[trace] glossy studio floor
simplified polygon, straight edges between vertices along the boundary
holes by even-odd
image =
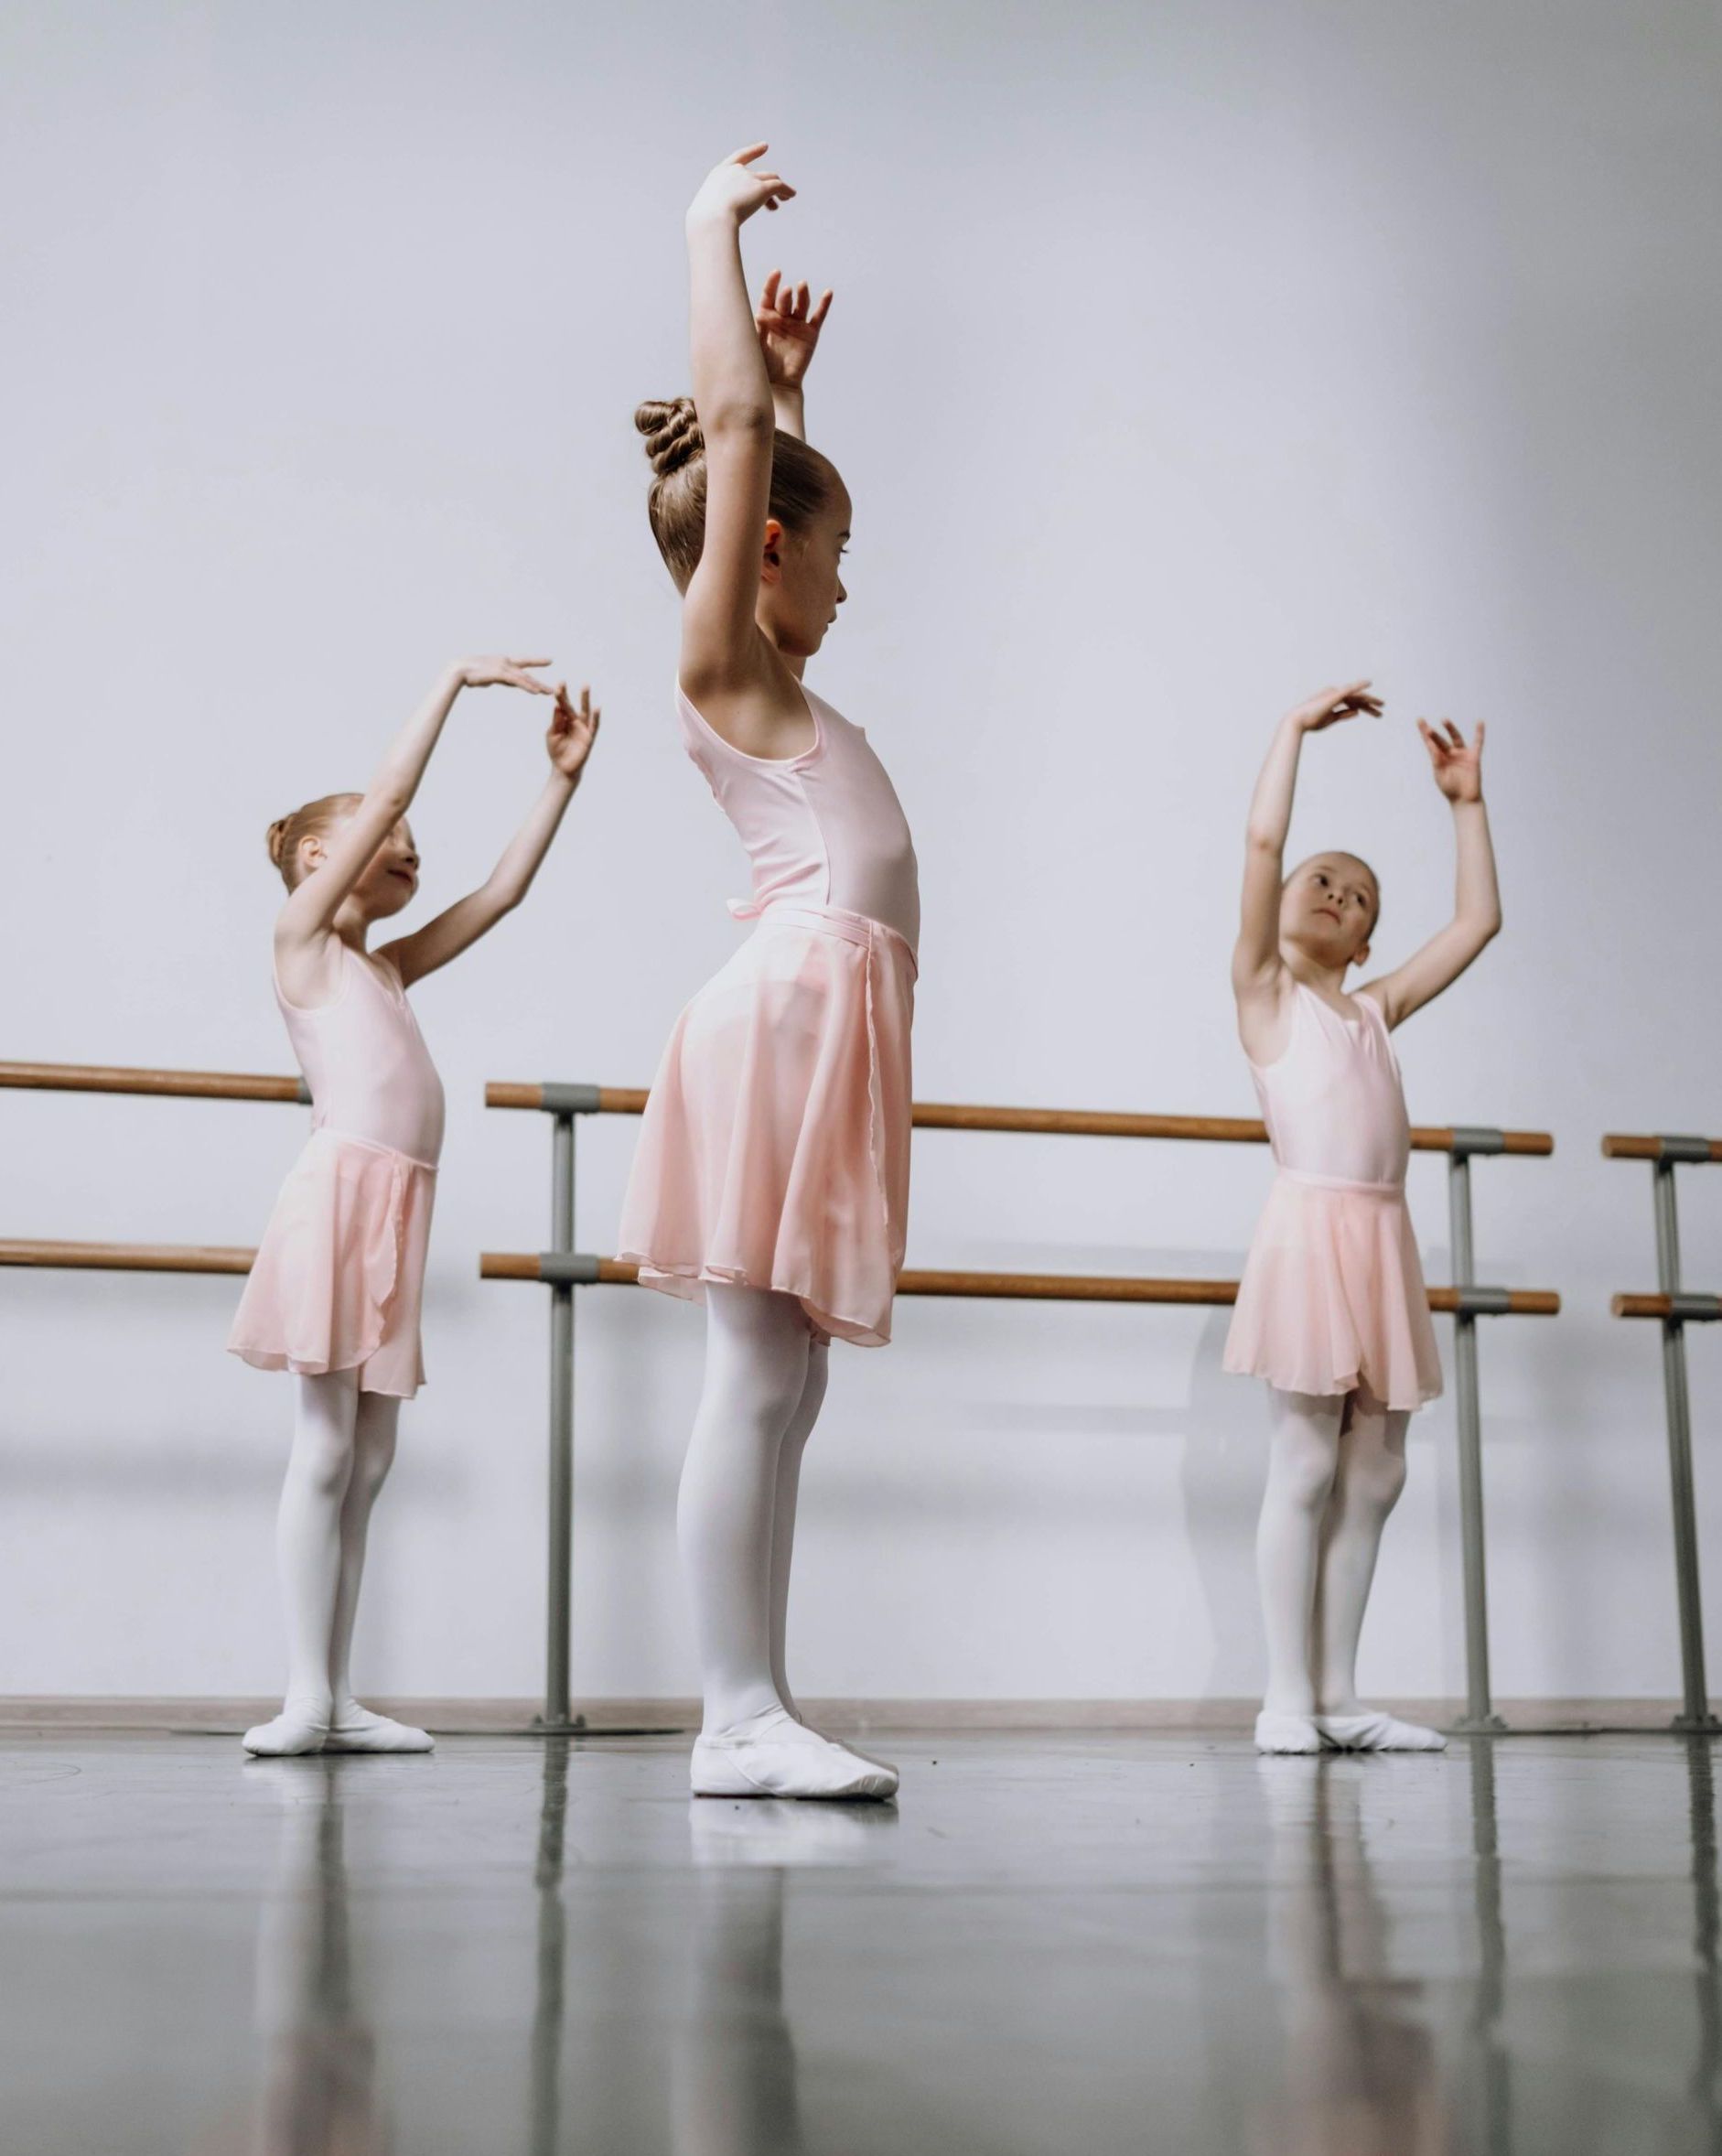
[[[38,2156],[344,2156],[603,2151],[607,2156],[1225,2151],[1413,2156],[1423,2151],[1683,2151],[1722,2147],[1715,1765],[1710,1745],[1661,1735],[1458,1740],[1446,1756],[1259,1760],[1240,1737],[976,1734],[883,1746],[905,1769],[901,1802],[888,1808],[687,1800],[682,1740],[448,1738],[432,1758],[242,1762],[231,1740],[200,1735],[0,1735],[0,2063],[8,2148]]]

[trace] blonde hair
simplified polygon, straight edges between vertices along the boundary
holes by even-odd
[[[363,796],[353,792],[328,795],[304,804],[269,825],[265,842],[271,862],[279,869],[289,892],[302,880],[305,873],[300,858],[300,848],[306,838],[323,838],[330,828],[361,803]]]
[[[658,546],[679,590],[685,591],[702,556],[705,519],[706,469],[704,438],[693,400],[684,396],[667,401],[649,401],[639,404],[633,416],[654,471],[648,500],[649,517]],[[828,458],[780,428],[775,431],[768,514],[790,532],[803,531],[829,500],[837,473]]]

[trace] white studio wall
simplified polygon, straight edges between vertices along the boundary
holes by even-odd
[[[1476,1168],[1481,1276],[1562,1290],[1566,1315],[1482,1331],[1495,1682],[1502,1696],[1673,1694],[1679,1674],[1655,1338],[1607,1317],[1611,1288],[1653,1284],[1647,1172],[1600,1161],[1602,1130],[1717,1127],[1722,1015],[1710,954],[1721,755],[1717,640],[1722,42],[1707,16],[1678,5],[1074,5],[709,8],[67,6],[16,0],[0,32],[0,225],[10,291],[0,646],[6,677],[5,1058],[275,1072],[290,1067],[268,986],[271,817],[365,774],[440,663],[466,650],[544,649],[606,708],[599,755],[534,896],[484,949],[414,997],[451,1101],[425,1321],[429,1373],[374,1533],[359,1669],[376,1694],[530,1695],[541,1679],[544,1294],[476,1277],[480,1248],[537,1248],[547,1232],[548,1130],[480,1105],[487,1077],[646,1083],[674,1011],[729,949],[746,865],[673,730],[674,599],[648,534],[633,404],[686,386],[681,210],[715,157],[763,135],[800,199],[748,229],[748,258],[837,288],[809,415],[857,501],[848,608],[812,679],[882,747],[917,832],[926,899],[916,1084],[924,1098],[1252,1114],[1226,983],[1245,799],[1274,717],[1323,679],[1372,673],[1389,717],[1310,746],[1296,843],[1359,847],[1384,883],[1383,962],[1418,941],[1449,900],[1448,827],[1411,721],[1484,717],[1508,926],[1470,979],[1400,1036],[1413,1119],[1552,1128],[1555,1159]],[[1249,1694],[1260,1682],[1250,1547],[1265,1411],[1254,1387],[1220,1376],[1221,1313],[904,1302],[889,1352],[843,1350],[805,1483],[794,1679],[805,1695],[1068,1698]],[[269,1694],[282,1662],[269,1535],[290,1416],[287,1387],[222,1355],[234,1281],[7,1271],[0,1281],[0,1694]],[[932,1134],[918,1139],[911,1264],[1233,1274],[1267,1181],[1261,1151]],[[681,1304],[616,1289],[580,1301],[575,1686],[581,1697],[686,1694],[694,1678],[673,1548],[673,1490],[699,1377],[700,1321]],[[0,1093],[0,1235],[253,1242],[304,1127],[289,1107]],[[1386,1695],[1463,1690],[1451,1401],[1421,1417],[1365,1639],[1364,1681]],[[464,700],[414,812],[432,905],[481,876],[538,785],[540,713],[497,692]],[[633,1123],[582,1128],[581,1242],[610,1248]],[[1722,1343],[1692,1347],[1702,1529],[1722,1531]],[[1722,1287],[1722,1178],[1684,1183],[1688,1278]],[[1426,1159],[1410,1186],[1431,1278],[1446,1278],[1445,1191]]]

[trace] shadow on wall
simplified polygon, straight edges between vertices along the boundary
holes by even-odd
[[[1265,1464],[1266,1411],[1260,1385],[1223,1372],[1222,1356],[1232,1312],[1222,1307],[1211,1310],[1204,1323],[1192,1368],[1180,1479],[1191,1552],[1208,1605],[1213,1648],[1204,1688],[1206,1697],[1254,1697],[1261,1688],[1264,1666],[1254,1565],[1254,1525],[1261,1500]]]

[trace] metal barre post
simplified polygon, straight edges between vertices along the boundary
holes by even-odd
[[[1476,1332],[1477,1310],[1465,1293],[1475,1286],[1469,1161],[1472,1153],[1504,1150],[1501,1133],[1455,1129],[1449,1158],[1448,1185],[1452,1275],[1459,1298],[1454,1312],[1456,1390],[1467,1674],[1467,1711],[1458,1727],[1467,1731],[1501,1731],[1508,1726],[1492,1709],[1489,1659],[1480,1429]]]
[[[574,1284],[569,1278],[551,1281],[546,1616],[547,1633],[545,1697],[541,1726],[548,1732],[565,1732],[572,1727],[570,1679],[574,1379]],[[551,1245],[556,1254],[573,1253],[575,1213],[575,1105],[559,1104],[553,1108],[552,1207]]]
[[[1705,1660],[1684,1319],[1678,1305],[1681,1295],[1675,1169],[1680,1159],[1710,1159],[1707,1141],[1664,1141],[1652,1166],[1659,1287],[1672,1305],[1661,1322],[1671,1494],[1684,1702],[1672,1727],[1684,1731],[1708,1731],[1722,1727],[1709,1712]],[[1690,1149],[1695,1143],[1705,1146],[1701,1155]]]

